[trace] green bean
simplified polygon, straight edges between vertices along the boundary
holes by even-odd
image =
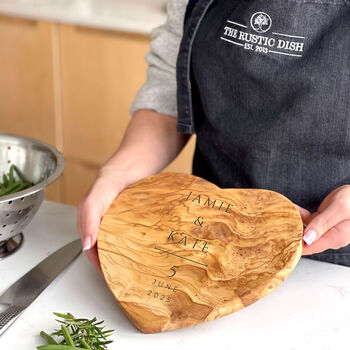
[[[48,344],[56,344],[57,346],[57,342],[48,334],[43,331],[41,331],[40,334],[43,339],[47,341]]]
[[[61,327],[61,329],[63,333],[63,335],[68,345],[75,346],[75,344],[71,336],[69,330],[68,332],[67,326],[66,328],[63,324]]]
[[[27,183],[23,183],[17,188],[16,189],[13,193],[15,192],[19,192],[20,191],[28,188],[32,186],[30,183],[26,182]]]
[[[20,179],[22,179],[23,182],[29,182],[24,175],[20,169],[15,165],[13,165],[13,167]]]
[[[32,184],[34,183],[29,182],[18,168],[17,166],[13,164],[10,167],[8,176],[4,173],[2,177],[3,183],[0,183],[0,196],[12,194],[28,188],[34,185]],[[19,179],[20,180],[16,181],[14,174],[15,171]]]
[[[0,196],[9,194],[15,191],[17,187],[19,187],[21,183],[22,182],[18,181],[13,183],[1,190],[0,195]]]
[[[12,164],[9,171],[9,184],[13,184],[14,182],[14,168]]]
[[[3,174],[3,183],[5,187],[7,187],[9,183],[8,184],[8,180],[6,174]]]
[[[32,186],[30,183],[23,184],[20,182],[15,182],[15,183],[9,186],[5,187],[3,186],[0,191],[0,196],[12,194],[20,191],[24,189],[28,188]]]

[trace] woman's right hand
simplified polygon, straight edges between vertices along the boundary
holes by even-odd
[[[126,131],[119,149],[103,166],[91,188],[81,201],[78,208],[77,228],[83,244],[83,248],[92,264],[102,273],[96,247],[97,237],[101,220],[115,198],[128,186],[148,176],[158,173],[163,169],[177,156],[189,139],[190,135],[178,133],[176,129],[177,119],[171,116],[160,114],[152,110],[138,110],[133,116]]]
[[[83,249],[87,255],[90,261],[97,270],[102,273],[98,256],[96,244],[100,223],[102,218],[114,200],[119,194],[123,190],[137,179],[129,173],[125,171],[120,171],[108,166],[102,168],[90,189],[80,202],[78,206],[77,228],[83,245]]]

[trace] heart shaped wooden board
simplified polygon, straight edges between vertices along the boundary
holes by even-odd
[[[118,196],[102,219],[98,239],[98,251],[103,273],[109,287],[123,310],[136,328],[145,333],[153,333],[196,325],[237,311],[257,301],[279,286],[293,270],[301,256],[303,225],[300,215],[292,202],[282,195],[272,191],[259,189],[222,189],[197,176],[175,173],[163,173],[148,177],[128,187]]]

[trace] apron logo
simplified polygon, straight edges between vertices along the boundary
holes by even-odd
[[[267,14],[263,12],[258,12],[254,14],[253,15],[250,22],[253,29],[254,30],[259,33],[264,33],[268,31],[271,27],[272,22],[271,17]]]
[[[264,12],[256,12],[251,16],[250,21],[251,28],[244,24],[228,19],[223,27],[223,32],[220,39],[237,47],[240,47],[249,52],[276,55],[283,55],[295,57],[301,57],[304,51],[305,41],[306,38],[303,36],[278,32],[271,32],[264,34],[269,31],[272,25],[272,20],[270,16]]]

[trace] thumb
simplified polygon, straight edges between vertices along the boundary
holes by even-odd
[[[100,222],[100,215],[97,208],[90,200],[85,198],[80,202],[78,206],[77,225],[78,232],[82,241],[83,249],[85,251],[90,249],[96,244],[96,240]]]
[[[80,230],[78,230],[82,233],[83,251],[88,250],[95,246],[99,229],[100,222],[101,218],[101,215],[95,207],[88,202],[87,202],[79,213],[80,215],[79,226],[80,224]]]

